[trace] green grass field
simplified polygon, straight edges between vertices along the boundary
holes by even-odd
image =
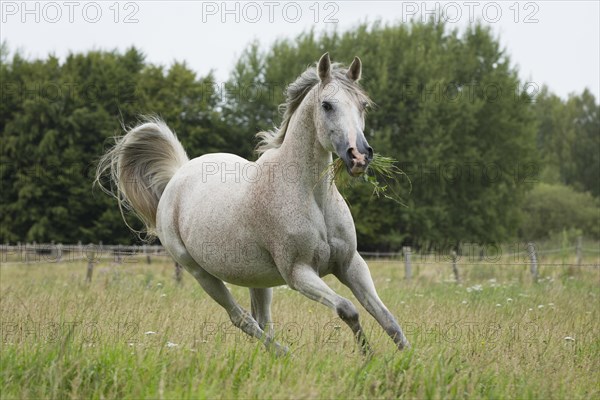
[[[150,266],[137,259],[120,265],[104,260],[96,265],[92,284],[84,284],[85,262],[10,264],[1,266],[1,398],[6,399],[208,398],[547,398],[584,399],[600,398],[600,268],[591,266],[576,269],[558,266],[541,266],[539,283],[532,283],[527,265],[504,265],[488,264],[461,266],[462,284],[452,282],[448,264],[413,265],[413,280],[406,283],[400,262],[370,262],[370,268],[381,298],[397,317],[413,347],[401,353],[347,290],[332,277],[325,279],[337,292],[351,299],[357,306],[375,354],[369,360],[361,356],[347,327],[330,310],[285,287],[274,290],[273,314],[278,340],[291,348],[293,356],[277,358],[231,325],[225,312],[203,293],[199,285],[185,272],[181,287],[173,280],[173,263],[156,259]],[[246,288],[230,287],[242,305],[249,308],[249,296]],[[598,265],[597,258],[585,262]]]

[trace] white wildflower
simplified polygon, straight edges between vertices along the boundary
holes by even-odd
[[[467,288],[467,292],[478,291],[476,292],[481,292],[483,289],[482,285],[478,284],[472,286]]]

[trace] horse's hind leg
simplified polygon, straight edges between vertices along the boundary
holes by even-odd
[[[245,310],[238,304],[222,281],[205,271],[189,254],[183,245],[171,242],[168,247],[169,251],[176,261],[182,265],[197,280],[208,295],[226,310],[233,324],[247,334],[258,339],[264,344],[267,349],[275,351],[276,354],[282,355],[288,352],[287,348],[272,340],[272,337],[265,333],[256,320]]]
[[[300,292],[312,300],[319,302],[333,309],[342,320],[351,328],[360,347],[363,353],[367,354],[371,352],[370,346],[368,344],[363,330],[359,322],[359,316],[356,307],[348,300],[334,292],[318,275],[310,266],[302,264],[294,265],[290,273],[283,277],[291,288]]]
[[[383,303],[378,296],[366,263],[362,257],[356,252],[348,266],[343,266],[335,274],[342,283],[349,287],[355,296],[370,314],[374,317],[396,344],[400,350],[410,345],[396,320]]]
[[[233,324],[247,334],[258,339],[264,344],[267,349],[272,350],[279,355],[284,354],[288,352],[287,348],[272,340],[272,336],[264,332],[257,321],[245,310],[237,303],[223,282],[208,273],[196,264],[189,270],[208,295],[212,298],[227,311]]]
[[[272,288],[250,288],[251,306],[251,312],[253,317],[258,323],[261,329],[265,331],[268,337],[273,338],[273,325],[271,317]]]

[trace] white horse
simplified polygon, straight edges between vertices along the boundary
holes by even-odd
[[[353,303],[336,293],[320,278],[331,273],[352,290],[356,298],[384,329],[401,350],[409,344],[399,325],[377,295],[367,264],[358,253],[354,222],[348,207],[332,181],[330,167],[333,151],[344,161],[349,174],[357,176],[365,172],[374,154],[363,135],[365,107],[371,102],[357,84],[361,74],[361,60],[356,56],[348,70],[332,63],[327,52],[320,58],[316,68],[310,68],[288,87],[283,122],[278,130],[257,134],[263,139],[257,151],[262,154],[255,163],[232,154],[214,153],[189,160],[180,142],[162,121],[154,118],[132,129],[101,159],[97,172],[96,182],[109,170],[120,207],[132,210],[143,220],[149,233],[156,234],[172,257],[192,274],[209,296],[225,309],[234,325],[279,354],[287,352],[287,348],[274,341],[271,314],[272,287],[285,284],[308,297],[329,307],[351,328],[363,352],[371,352],[359,320],[359,315]],[[250,288],[251,314],[244,310],[232,296],[224,282]]]

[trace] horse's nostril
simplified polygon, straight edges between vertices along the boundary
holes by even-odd
[[[370,147],[368,147],[368,154],[367,158],[370,160],[374,159],[373,158],[374,152],[373,154],[373,149]]]
[[[355,159],[357,157],[355,157],[353,152],[354,150],[354,148],[349,148],[347,151],[348,158],[351,160]]]

